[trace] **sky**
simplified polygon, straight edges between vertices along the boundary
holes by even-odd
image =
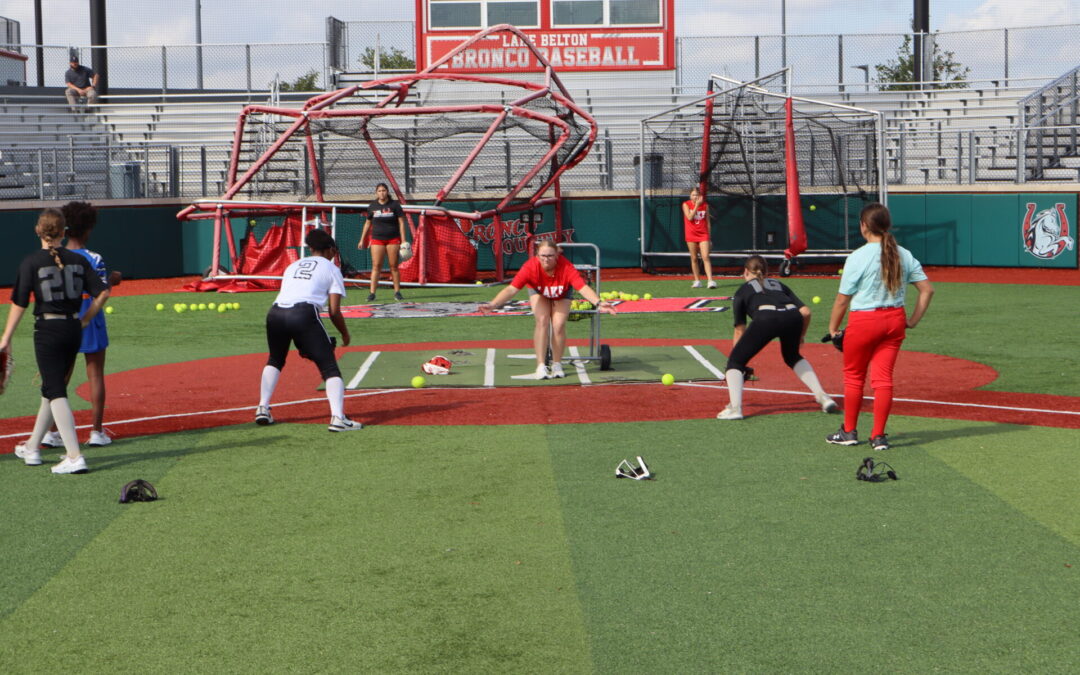
[[[332,16],[345,21],[412,20],[413,0],[310,0],[303,3],[281,0],[107,0],[109,43],[116,46],[193,44],[195,40],[195,6],[201,2],[204,43],[294,42],[324,42],[326,17]],[[676,30],[679,35],[773,35],[781,33],[781,5],[786,6],[787,34],[896,33],[909,30],[914,0],[676,0]],[[945,31],[1080,23],[1080,0],[930,0],[931,29]],[[89,0],[43,0],[44,43],[50,45],[89,45]],[[0,0],[0,15],[21,22],[23,43],[34,43],[34,3],[29,0]]]

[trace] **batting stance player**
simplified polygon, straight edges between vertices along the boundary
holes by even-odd
[[[340,304],[346,292],[341,271],[333,261],[338,249],[334,239],[324,230],[316,229],[306,234],[305,244],[313,254],[289,265],[284,273],[280,291],[266,318],[266,329],[269,357],[261,375],[260,399],[254,421],[261,426],[273,424],[270,401],[285,363],[290,343],[295,343],[300,355],[313,361],[325,382],[325,389],[331,412],[329,431],[338,432],[362,429],[362,424],[351,420],[344,413],[344,384],[334,353],[334,346],[320,318],[320,309],[327,305],[331,321],[341,334],[343,347],[350,343],[350,334],[341,313]]]
[[[745,370],[750,360],[775,338],[779,338],[784,361],[813,393],[823,412],[832,413],[840,412],[838,406],[824,391],[811,365],[801,356],[799,348],[810,322],[810,311],[790,289],[778,281],[767,277],[767,265],[765,259],[757,254],[746,259],[743,275],[745,282],[735,293],[732,303],[734,323],[733,347],[730,354],[725,375],[729,390],[729,405],[716,416],[719,420],[742,420],[742,398]],[[753,320],[747,329],[747,315]]]

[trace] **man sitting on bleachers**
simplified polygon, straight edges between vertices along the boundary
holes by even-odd
[[[81,98],[85,97],[88,105],[97,103],[98,94],[96,88],[99,77],[92,68],[80,65],[78,55],[72,54],[70,61],[70,67],[65,74],[66,89],[65,94],[72,112],[77,112],[77,107]]]

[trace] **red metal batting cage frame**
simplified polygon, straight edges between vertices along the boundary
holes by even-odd
[[[328,203],[324,190],[326,182],[316,150],[315,133],[337,121],[351,120],[349,134],[366,145],[395,198],[403,205],[416,247],[416,280],[421,284],[429,283],[432,258],[438,255],[439,242],[434,241],[429,221],[452,222],[465,234],[480,220],[493,219],[495,277],[500,280],[507,278],[504,262],[504,214],[530,211],[544,205],[555,204],[555,237],[559,237],[562,227],[560,176],[585,158],[597,137],[597,122],[575,102],[541,51],[517,28],[503,23],[479,32],[418,73],[384,78],[316,95],[298,109],[263,105],[246,105],[237,120],[224,194],[220,198],[199,200],[178,213],[179,220],[214,220],[214,246],[207,279],[268,278],[244,274],[243,255],[235,246],[230,217],[298,215],[303,201],[307,214],[316,215],[320,224],[333,226],[325,218],[345,205]],[[377,144],[381,139],[371,132],[372,120],[396,115],[413,116],[464,116],[491,115],[491,121],[482,133],[472,129],[477,138],[457,168],[446,179],[430,201],[424,204],[411,203]],[[541,131],[546,124],[546,138],[537,143],[547,151],[513,183],[493,208],[477,211],[455,210],[448,205],[457,186],[492,138],[512,117],[514,124],[530,124]],[[510,39],[499,34],[513,34],[544,68],[538,82],[452,72],[448,66],[456,54],[483,40]],[[299,135],[303,139],[305,170],[310,173],[310,194],[287,202],[241,201],[245,189],[258,182],[259,173],[290,140]],[[438,82],[475,83],[521,92],[509,102],[450,105],[411,105],[420,86]],[[276,116],[289,124],[243,173],[239,170],[248,143],[244,127],[252,115]],[[352,97],[382,90],[389,92],[371,107],[334,108]],[[221,239],[227,241],[231,272],[221,270]],[[533,131],[531,137],[543,136]]]

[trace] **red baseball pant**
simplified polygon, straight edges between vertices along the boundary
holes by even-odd
[[[855,430],[862,404],[864,388],[868,368],[874,393],[872,437],[884,434],[893,399],[893,369],[906,333],[906,313],[903,307],[869,311],[854,311],[850,312],[843,343],[845,431]]]

